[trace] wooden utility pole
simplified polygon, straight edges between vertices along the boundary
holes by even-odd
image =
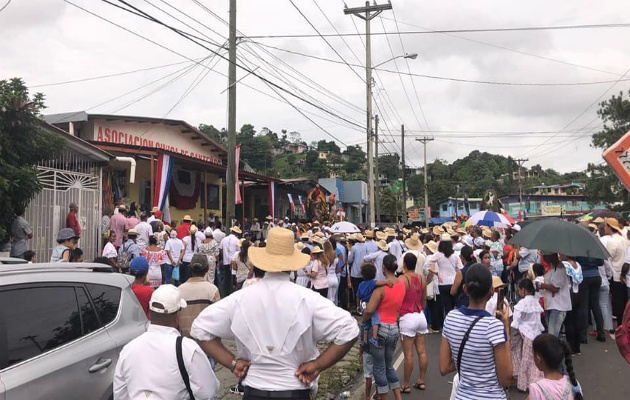
[[[375,141],[374,150],[375,158],[374,156],[375,190],[375,206],[376,220],[379,224],[381,223],[380,208],[380,177],[378,165],[379,165],[378,158],[379,141],[378,136],[378,130],[379,116],[375,114],[374,119],[374,130],[375,134],[374,137]]]
[[[226,195],[225,222],[227,230],[231,227],[232,219],[235,215],[235,192],[237,183],[236,180],[236,61],[236,0],[230,0],[229,7],[229,57],[228,78],[229,82],[228,95],[228,163],[226,185]]]
[[[366,93],[367,113],[366,117],[367,123],[366,131],[367,135],[368,181],[368,196],[369,208],[368,223],[370,227],[374,227],[375,223],[375,197],[374,160],[374,138],[372,128],[372,94],[371,90],[372,80],[371,51],[371,44],[370,21],[377,16],[383,11],[392,9],[392,4],[383,4],[379,5],[375,3],[371,7],[369,1],[365,1],[365,7],[347,8],[344,9],[344,14],[348,15],[352,14],[366,21],[366,78],[365,82],[366,86]]]
[[[522,182],[521,169],[523,164],[529,160],[527,159],[516,159],[515,162],[517,162],[519,166],[518,172],[519,182],[519,199],[520,207],[519,212],[521,212],[521,214],[523,210],[522,191]]]
[[[422,138],[417,138],[416,141],[423,143],[424,147],[424,182],[425,206],[424,210],[425,218],[425,225],[428,230],[429,227],[429,222],[430,218],[429,211],[428,195],[427,166],[427,153],[426,146],[427,148],[427,143],[434,140],[434,138],[430,138],[426,136]]]
[[[402,217],[403,225],[407,223],[406,199],[406,176],[405,169],[406,171],[405,158],[405,129],[404,124],[401,127],[401,153],[402,161],[401,159],[402,169],[402,192],[403,212]]]

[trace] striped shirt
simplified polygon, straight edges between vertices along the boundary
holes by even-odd
[[[474,327],[464,348],[460,369],[459,386],[455,399],[460,400],[497,399],[506,399],[505,393],[498,381],[494,356],[494,347],[506,341],[503,323],[483,310],[475,310],[462,307],[449,313],[444,321],[443,336],[449,343],[455,364],[457,364],[457,357],[460,345],[466,332],[474,320],[479,316],[483,317]]]

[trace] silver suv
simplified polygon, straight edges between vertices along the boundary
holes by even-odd
[[[146,330],[147,319],[130,286],[133,277],[111,272],[111,268],[100,264],[45,264],[0,265],[0,400],[27,399],[112,399],[113,375],[120,351],[130,341],[142,334]]]

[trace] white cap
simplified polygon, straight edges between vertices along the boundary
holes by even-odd
[[[474,246],[473,238],[469,236],[468,236],[464,238],[464,242],[465,242],[467,246],[472,247]]]
[[[177,238],[177,233],[175,229],[172,229],[170,233],[170,238]]]
[[[181,295],[178,288],[170,284],[166,284],[159,286],[153,293],[149,305],[150,310],[157,313],[168,314],[174,313],[178,311],[182,308],[186,308],[187,304],[185,300],[181,298]]]
[[[514,224],[511,229],[517,231],[517,232],[521,231],[521,226],[517,224]]]
[[[207,236],[213,236],[213,230],[209,227],[207,227],[204,231],[204,235]]]
[[[478,247],[482,247],[484,244],[484,240],[480,237],[478,237],[474,239],[474,245]]]

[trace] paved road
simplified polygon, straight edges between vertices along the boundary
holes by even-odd
[[[580,381],[587,399],[605,398],[617,399],[630,398],[630,367],[619,354],[614,341],[607,339],[607,343],[600,343],[589,337],[589,345],[582,345],[582,354],[573,358],[577,377]],[[442,378],[439,372],[438,363],[438,355],[441,336],[437,334],[427,336],[427,346],[429,361],[429,365],[425,382],[427,387],[425,391],[420,391],[412,388],[412,394],[403,395],[403,399],[449,399],[451,388],[452,374]],[[525,400],[527,396],[512,389],[510,393],[510,399]],[[401,355],[395,359],[399,377],[403,377],[402,357]],[[417,360],[414,366],[411,381],[412,385],[418,378]]]

